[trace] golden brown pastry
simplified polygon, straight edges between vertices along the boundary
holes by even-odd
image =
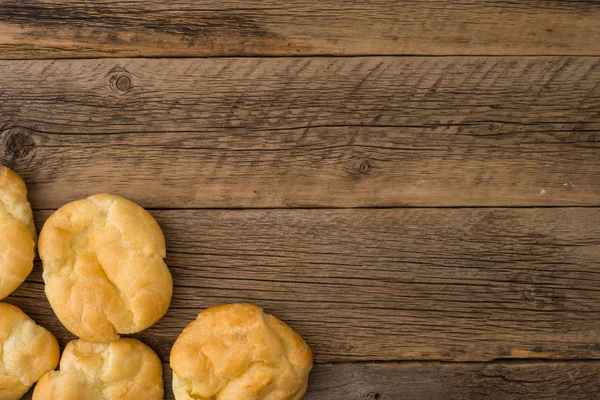
[[[159,225],[147,211],[133,202],[117,196],[106,194],[100,194],[62,206],[46,222],[39,237],[39,253],[42,260],[46,294],[54,311],[65,327],[80,338],[96,342],[110,342],[118,339],[120,333],[126,334],[138,332],[151,326],[165,314],[169,306],[172,294],[172,278],[164,259],[166,255],[165,239]]]
[[[0,299],[5,298],[20,286],[32,270],[35,256],[35,245],[36,233],[31,208],[27,198],[27,190],[24,182],[19,176],[7,167],[0,166]]]
[[[55,337],[46,329],[38,325],[17,307],[4,303],[0,303],[0,400],[19,400],[27,391],[36,382],[47,372],[55,368],[59,358],[59,348]]]
[[[158,357],[151,348],[136,339],[126,338],[110,343],[94,343],[83,340],[76,340],[67,344],[60,361],[60,370],[47,372],[37,384],[33,394],[33,400],[162,400],[164,395],[162,375],[162,366]]]
[[[233,304],[210,308],[200,313],[197,319],[188,325],[177,339],[171,351],[170,362],[173,372],[173,388],[176,400],[300,400],[307,389],[309,373],[312,367],[312,355],[308,346],[299,335],[288,326],[275,317],[264,313],[262,309],[252,304]]]

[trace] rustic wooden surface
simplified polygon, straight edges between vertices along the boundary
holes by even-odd
[[[13,163],[30,183],[31,198],[35,208],[53,208],[101,190],[117,193],[151,207],[167,208],[280,207],[477,206],[600,205],[600,86],[600,58],[460,57],[438,58],[362,57],[356,58],[315,58],[172,60],[81,60],[0,62],[0,115],[0,160]]]
[[[357,400],[395,399],[412,400],[446,400],[481,399],[492,400],[509,399],[513,400],[540,399],[554,400],[558,399],[589,400],[600,391],[600,370],[597,362],[587,362],[566,363],[508,363],[504,362],[465,364],[414,363],[402,364],[326,365],[316,367],[312,375],[311,391],[304,400],[337,400],[342,399]]]
[[[600,391],[600,22],[600,2],[580,0],[550,1],[409,0],[260,2],[253,0],[96,1],[0,0],[0,160],[26,178],[38,229],[53,210],[70,201],[102,191],[123,195],[150,209],[165,231],[175,287],[171,310],[158,324],[135,336],[152,346],[163,360],[167,399],[172,400],[168,354],[178,332],[204,308],[232,301],[253,301],[287,322],[304,337],[316,354],[307,400],[503,399],[597,399]],[[28,280],[8,299],[56,334],[62,347],[73,338],[54,316],[44,296],[39,262]]]
[[[310,390],[302,400],[370,400],[391,399],[414,400],[439,400],[442,394],[444,400],[480,399],[499,400],[507,399],[516,400],[536,399],[541,400],[554,400],[562,398],[572,400],[587,400],[594,399],[589,395],[600,392],[600,369],[595,361],[559,362],[502,362],[489,363],[470,363],[466,364],[427,362],[406,363],[330,364],[316,365],[311,373],[310,382]],[[172,371],[166,362],[163,366],[165,386],[170,388]],[[165,400],[174,400],[173,394],[167,390]],[[32,389],[25,399],[30,400]]]
[[[425,54],[429,55],[468,54],[569,55],[600,55],[600,4],[595,0],[545,1],[408,0],[342,1],[303,0],[288,2],[273,0],[196,0],[97,1],[92,4],[81,0],[1,0],[0,5],[0,52],[6,58],[149,56],[298,55],[388,55]]]
[[[334,362],[416,360],[486,361],[502,358],[600,358],[600,301],[600,258],[600,208],[551,208],[543,209],[446,209],[280,210],[151,210],[167,236],[168,264],[172,272],[175,286],[171,310],[159,323],[136,336],[152,346],[165,362],[178,333],[203,309],[223,303],[252,301],[289,323],[310,344],[318,363]],[[26,283],[10,298],[37,321],[59,333],[62,346],[70,336],[45,302],[39,264]],[[38,225],[50,215],[50,210],[37,212]]]

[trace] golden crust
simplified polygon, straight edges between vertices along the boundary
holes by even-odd
[[[37,240],[37,236],[33,218],[32,210],[29,202],[27,198],[27,189],[25,184],[21,177],[9,168],[0,165],[0,209],[3,209],[24,224],[27,228],[34,240]]]
[[[151,348],[136,339],[126,338],[109,343],[94,343],[83,340],[76,340],[67,344],[60,361],[60,371],[49,371],[37,384],[33,394],[33,400],[74,400],[85,399],[126,400],[163,400],[164,390],[162,376],[162,366],[159,358]]]
[[[0,400],[19,400],[27,391],[36,382],[47,372],[54,369],[58,363],[59,355],[59,348],[55,337],[46,329],[38,325],[17,307],[4,303],[0,303]]]
[[[0,166],[0,299],[4,298],[18,288],[32,270],[35,256],[35,245],[36,233],[31,208],[27,198],[27,190],[24,182],[19,176],[7,167]]]
[[[300,400],[306,391],[309,373],[312,367],[312,355],[308,346],[296,332],[275,317],[264,313],[262,309],[252,304],[233,304],[210,308],[200,313],[197,319],[188,325],[177,339],[171,351],[170,362],[173,372],[173,388],[176,400],[227,400],[231,399],[246,400]]]
[[[169,306],[172,294],[172,277],[164,261],[166,254],[165,240],[159,225],[147,211],[131,201],[110,194],[101,194],[70,203],[57,210],[46,222],[40,234],[39,253],[43,263],[45,287],[45,292],[54,311],[65,327],[80,338],[96,342],[110,342],[118,339],[119,333],[126,334],[138,332],[151,326],[165,314]]]

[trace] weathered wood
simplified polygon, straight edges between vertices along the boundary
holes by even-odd
[[[325,365],[316,367],[312,375],[310,390],[304,400],[336,400],[340,399],[357,400],[440,400],[486,399],[491,400],[542,400],[571,399],[592,400],[600,391],[600,364],[596,362],[503,363],[449,364],[423,363],[348,365]]]
[[[179,333],[205,307],[239,301],[252,301],[292,325],[310,344],[317,363],[337,362],[426,359],[431,360],[483,361],[500,358],[600,358],[600,272],[600,208],[549,208],[537,209],[243,210],[159,210],[153,212],[166,233],[169,265],[173,274],[175,288],[171,310],[160,322],[137,336],[153,347],[166,362],[173,342]],[[62,346],[71,338],[52,313],[44,297],[39,265],[27,281],[8,301],[17,305],[57,335]],[[50,212],[37,212],[38,223],[44,220]]]
[[[2,0],[0,4],[0,58],[64,58],[132,56],[299,55],[395,55],[418,54],[445,55],[453,54],[516,55],[600,55],[600,4],[596,1],[539,1],[416,0],[406,1],[384,0],[362,2],[306,0],[287,2],[272,0],[175,0],[167,2],[156,0],[142,1],[96,1],[93,6],[81,0],[28,0],[12,1]]]
[[[438,400],[442,398],[446,400],[551,400],[561,399],[578,400],[593,400],[600,391],[600,366],[598,362],[579,361],[575,362],[527,362],[461,363],[409,363],[316,365],[311,373],[309,389],[303,400]],[[171,388],[172,372],[167,362],[163,366],[165,385],[165,400],[175,400]],[[30,394],[24,400],[31,400]]]
[[[475,206],[600,205],[600,85],[600,58],[447,57],[441,58],[379,57],[371,58],[303,58],[257,59],[4,61],[0,63],[0,160],[22,174],[29,185],[34,208],[56,208],[71,200],[102,190],[117,193],[156,208],[443,206]]]

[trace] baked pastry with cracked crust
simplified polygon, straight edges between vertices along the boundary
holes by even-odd
[[[83,340],[76,340],[68,343],[61,358],[59,371],[51,371],[44,375],[36,386],[33,395],[33,400],[74,400],[87,399],[122,400],[162,400],[164,396],[164,390],[162,376],[162,366],[159,358],[151,348],[136,339],[124,338],[110,343],[94,343]]]
[[[64,205],[46,221],[39,238],[39,253],[42,260],[46,295],[55,313],[67,329],[80,338],[95,342],[110,342],[118,339],[120,334],[136,333],[150,327],[166,313],[172,296],[172,277],[165,262],[166,248],[164,236],[158,224],[146,210],[131,201],[109,194],[99,194]]]
[[[30,273],[32,269],[35,256],[35,246],[36,234],[31,207],[27,199],[27,189],[25,183],[17,174],[7,167],[0,166],[0,299],[6,298],[11,293],[18,288]]]
[[[38,325],[17,307],[6,303],[0,303],[0,400],[19,400],[27,391],[36,382],[47,372],[54,369],[58,363],[59,355],[59,348],[55,337],[46,329]]]
[[[170,363],[173,370],[173,388],[176,400],[300,400],[307,390],[308,378],[312,365],[312,355],[308,346],[299,335],[287,325],[275,317],[264,313],[262,309],[254,305],[241,303],[210,308],[198,314],[197,319],[188,325],[180,335],[173,346],[170,357]]]

